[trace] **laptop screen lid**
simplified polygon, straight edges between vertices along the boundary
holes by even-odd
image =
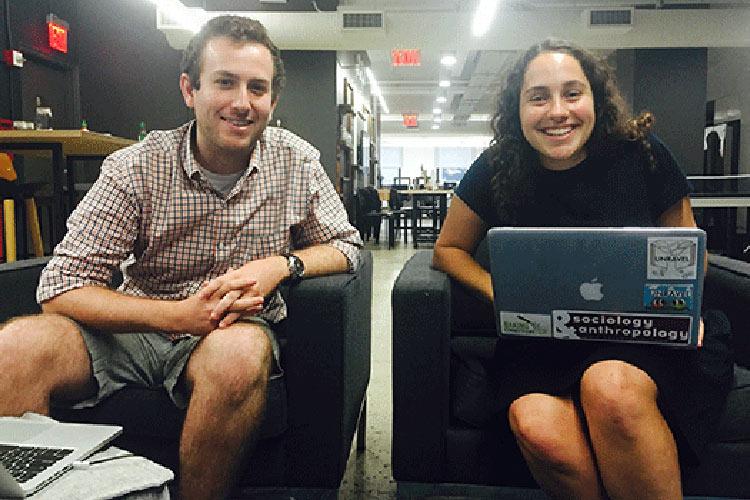
[[[646,343],[685,347],[697,346],[704,272],[705,232],[696,228],[492,228],[488,233],[488,239],[497,328],[500,335]]]
[[[64,456],[52,465],[28,480],[18,482],[4,467],[0,466],[0,497],[9,497],[16,498],[31,495],[67,471],[74,462],[85,458],[107,445],[123,431],[120,426],[106,425],[62,423],[51,420],[8,417],[0,417],[0,446],[7,449],[47,448],[64,451]]]

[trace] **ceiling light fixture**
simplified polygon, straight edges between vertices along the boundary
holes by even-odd
[[[440,80],[439,82],[439,86],[445,88],[452,86],[450,80]]]
[[[488,32],[494,18],[497,7],[498,0],[480,0],[476,11],[473,18],[472,29],[472,33],[476,38],[484,35]]]
[[[442,120],[441,116],[436,116],[433,118],[433,122],[436,123],[441,123],[442,121]]]
[[[455,65],[457,61],[457,58],[453,55],[451,54],[447,54],[443,56],[442,57],[440,61],[442,65],[450,67],[451,66]]]
[[[200,8],[188,8],[180,0],[149,0],[163,15],[184,28],[196,34],[208,19],[206,12]]]
[[[383,113],[389,113],[389,109],[383,96],[381,90],[379,86],[376,78],[370,67],[366,67],[365,72],[369,81],[371,89],[371,94],[375,95],[378,99]]]
[[[442,104],[447,102],[447,97],[443,96],[439,96],[436,98],[436,102]]]
[[[440,129],[440,125],[436,124],[433,124],[431,127],[432,130],[436,130]]]
[[[432,112],[437,115],[442,114],[442,109],[438,107],[434,107],[436,108],[433,108]]]

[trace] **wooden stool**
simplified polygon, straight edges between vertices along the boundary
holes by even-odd
[[[34,195],[44,183],[17,184],[17,176],[12,161],[12,154],[0,151],[0,194],[3,200],[3,218],[4,255],[7,262],[13,262],[17,260],[16,222],[15,217],[15,201],[23,200],[25,208],[25,220],[27,229],[30,236],[33,255],[38,258],[44,256],[44,251],[36,202]],[[3,245],[0,245],[0,254],[2,253]]]

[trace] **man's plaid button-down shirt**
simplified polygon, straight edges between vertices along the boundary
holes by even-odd
[[[119,290],[126,294],[151,298],[179,300],[194,294],[204,282],[251,261],[318,244],[329,244],[340,250],[348,258],[350,272],[358,266],[362,242],[356,229],[349,224],[346,211],[320,163],[318,151],[308,143],[284,129],[267,127],[255,147],[247,169],[226,197],[211,187],[194,158],[190,137],[194,121],[174,130],[151,132],[144,141],[113,153],[104,161],[99,178],[70,216],[67,235],[55,249],[53,257],[43,272],[37,292],[37,300],[41,303],[69,290],[85,286],[107,286],[115,269],[120,265],[125,279]],[[268,299],[260,317],[275,323],[286,317],[286,307],[278,292]]]

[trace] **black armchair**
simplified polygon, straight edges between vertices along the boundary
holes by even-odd
[[[452,483],[520,487],[536,487],[511,436],[500,435],[494,428],[499,426],[483,421],[481,403],[490,397],[484,392],[482,360],[492,357],[496,336],[490,306],[475,298],[441,272],[431,268],[432,250],[423,250],[416,253],[404,267],[395,283],[392,294],[393,322],[393,474],[400,487]],[[747,316],[750,309],[750,264],[718,256],[710,256],[704,295],[704,307],[723,310],[731,321],[736,358],[735,382],[716,436],[706,449],[700,466],[682,471],[685,494],[750,498],[750,391],[750,336],[747,331]]]
[[[356,199],[357,203],[356,214],[356,226],[359,231],[363,241],[367,241],[372,235],[376,243],[379,243],[381,219],[381,202],[377,190],[373,187],[368,186],[357,190]]]
[[[287,301],[289,316],[278,328],[285,376],[269,385],[268,400],[258,442],[238,480],[240,486],[259,486],[337,489],[344,473],[354,434],[358,429],[358,444],[363,443],[365,395],[370,373],[372,254],[365,250],[361,268],[354,274],[342,274],[305,280],[282,291]],[[113,444],[147,457],[175,470],[177,466],[177,444],[184,414],[174,408],[163,389],[129,388],[116,394],[93,409],[79,410],[54,409],[53,416],[61,420],[117,424],[124,427],[124,434]],[[39,274],[49,258],[43,258],[0,265],[0,290],[4,290],[0,308],[0,321],[19,315],[39,312],[34,297]]]

